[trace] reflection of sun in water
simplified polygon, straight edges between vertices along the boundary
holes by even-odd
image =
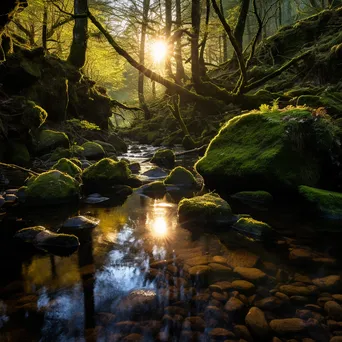
[[[167,228],[167,223],[165,217],[155,217],[152,222],[151,227],[153,234],[156,237],[162,238],[166,236],[167,234],[168,226]]]
[[[168,48],[166,42],[162,40],[158,40],[154,42],[153,42],[151,46],[151,50],[152,56],[154,61],[158,63],[162,62],[165,58],[167,54],[168,50]]]

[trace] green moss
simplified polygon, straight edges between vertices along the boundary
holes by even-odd
[[[162,198],[166,193],[166,188],[163,182],[161,181],[156,181],[151,183],[150,183],[142,187],[142,193],[146,195],[153,198]]]
[[[303,199],[320,215],[327,218],[332,219],[342,219],[342,193],[333,192],[306,186],[299,186],[299,192]]]
[[[84,149],[83,154],[87,159],[95,159],[93,160],[102,159],[105,155],[105,153],[103,147],[97,143],[93,142],[87,142],[80,146]]]
[[[267,224],[249,217],[241,217],[233,226],[233,228],[244,234],[248,235],[255,238],[262,239],[267,238],[272,232],[272,228]]]
[[[59,160],[51,169],[58,170],[71,176],[72,177],[76,177],[76,176],[81,174],[82,173],[82,169],[70,160],[65,158],[63,158]]]
[[[100,185],[110,185],[119,184],[121,185],[126,184],[131,174],[127,164],[121,161],[120,162],[116,162],[109,158],[105,158],[90,166],[83,172],[82,178],[85,184],[93,183],[97,183]]]
[[[80,168],[82,168],[82,163],[79,159],[75,158],[70,158],[70,161],[74,163],[74,164]]]
[[[168,149],[161,149],[156,152],[151,160],[151,162],[161,167],[170,168],[174,167],[175,163],[175,155],[173,151]]]
[[[73,156],[80,157],[84,157],[84,148],[78,145],[75,144],[70,147],[70,154]]]
[[[231,196],[231,197],[239,200],[243,202],[249,202],[261,204],[268,204],[272,203],[273,199],[273,197],[269,192],[263,191],[243,191],[235,194]]]
[[[107,142],[111,144],[116,150],[118,152],[126,153],[128,148],[127,149],[127,144],[116,134],[115,133],[111,133],[107,138]]]
[[[96,143],[102,146],[102,147],[107,154],[114,154],[116,153],[116,149],[115,148],[112,144],[102,141],[98,140],[94,140],[94,143]]]
[[[67,158],[71,157],[71,153],[69,149],[61,148],[56,148],[51,155],[49,159],[51,161],[57,161],[61,159],[62,158]]]
[[[196,170],[204,177],[206,185],[213,189],[235,192],[246,189],[251,190],[257,190],[261,187],[271,193],[278,190],[290,190],[295,191],[299,184],[315,185],[320,178],[321,171],[324,166],[323,158],[333,150],[337,135],[332,124],[323,118],[314,118],[309,110],[299,108],[282,111],[278,110],[261,112],[253,112],[235,117],[227,122],[208,146],[205,156],[196,163]]]
[[[43,205],[52,204],[63,203],[78,199],[79,195],[79,183],[72,177],[57,170],[51,170],[41,174],[28,182],[27,187],[25,190],[26,202],[28,205],[32,204]]]
[[[51,130],[41,130],[36,140],[36,149],[38,153],[46,153],[51,151],[59,147],[69,148],[69,139],[67,135],[65,133]]]
[[[183,167],[179,166],[174,169],[171,172],[166,178],[164,181],[164,184],[173,185],[179,185],[183,187],[191,188],[195,188],[199,186],[195,178],[191,172]]]
[[[217,195],[211,194],[204,194],[206,195],[194,197],[189,199],[182,199],[178,206],[178,215],[180,223],[188,225],[199,225],[205,227],[208,223],[215,224],[226,224],[232,222],[234,219],[230,205],[225,201]],[[212,227],[208,227],[209,229]]]
[[[22,114],[21,123],[30,129],[35,128],[39,128],[46,120],[48,116],[47,112],[41,107],[37,105],[32,101],[27,101],[25,98],[25,105],[23,106],[23,110]]]
[[[27,166],[30,162],[30,156],[29,152],[27,148],[24,144],[15,142],[9,144],[8,149],[8,158],[11,163],[21,166]]]

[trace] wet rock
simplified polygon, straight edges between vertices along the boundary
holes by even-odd
[[[224,307],[224,310],[229,313],[233,313],[233,314],[242,310],[245,306],[243,302],[238,299],[234,297],[231,297],[227,302]]]
[[[166,187],[163,182],[159,181],[154,181],[156,182],[153,182],[143,186],[141,189],[142,189],[142,193],[150,197],[155,198],[162,198],[166,193]]]
[[[222,341],[232,339],[232,340],[237,338],[236,337],[234,333],[228,330],[221,328],[213,328],[209,333],[209,337],[214,341]]]
[[[213,284],[209,287],[211,291],[215,291],[222,292],[222,293],[231,289],[232,289],[232,283],[228,281],[221,281]]]
[[[242,278],[247,280],[251,282],[259,282],[264,280],[267,276],[264,272],[256,268],[239,267],[235,267],[237,268],[234,268],[234,272],[240,275]]]
[[[211,270],[212,269],[208,266],[204,265],[200,265],[198,266],[194,266],[189,269],[189,273],[191,277],[196,283],[196,284],[200,284],[204,285],[208,283]]]
[[[175,155],[173,151],[168,149],[160,149],[162,150],[158,150],[154,155],[151,160],[151,163],[153,163],[161,167],[166,167],[164,168],[170,169],[174,167],[175,163]]]
[[[255,204],[270,205],[273,201],[273,196],[269,193],[265,191],[244,191],[236,193],[230,197],[237,199],[244,203],[249,204]]]
[[[215,263],[221,264],[227,266],[227,259],[225,257],[221,256],[215,256],[212,258],[212,262]]]
[[[57,163],[53,165],[51,169],[54,170],[58,170],[67,174],[71,176],[71,177],[75,177],[81,174],[82,173],[82,169],[70,160],[66,158],[61,158]]]
[[[172,316],[177,315],[184,317],[186,317],[188,312],[185,308],[180,307],[176,306],[169,306],[165,308],[165,313]]]
[[[118,332],[124,334],[136,333],[140,333],[142,329],[138,322],[130,321],[122,321],[114,324],[115,327]]]
[[[233,228],[239,232],[248,236],[250,236],[258,240],[264,240],[270,238],[273,233],[273,231],[271,227],[267,224],[249,217],[241,217],[235,224],[234,222]]]
[[[257,301],[255,302],[255,306],[262,310],[271,311],[278,309],[282,306],[284,302],[280,299],[274,296],[271,296]]]
[[[110,143],[99,140],[93,140],[93,142],[100,145],[103,149],[107,155],[112,154],[116,154],[116,150],[114,146],[111,144]]]
[[[213,228],[209,225],[217,225],[226,224],[233,221],[234,217],[231,209],[229,204],[217,195],[207,194],[202,196],[198,196],[188,199],[186,198],[181,201],[178,206],[178,210],[179,222],[184,225],[194,227],[194,226],[203,228],[208,227]]]
[[[269,333],[269,327],[265,317],[265,315],[263,311],[256,307],[252,307],[249,311],[245,318],[246,325],[248,326],[252,333],[255,337],[261,340],[266,339]]]
[[[341,286],[341,277],[338,275],[331,275],[326,277],[313,279],[313,284],[317,286],[320,290],[327,291],[333,291],[337,289]]]
[[[85,203],[90,204],[96,204],[104,202],[109,200],[111,198],[107,197],[104,197],[97,193],[96,193],[89,195],[84,201]]]
[[[228,295],[217,292],[212,292],[212,294],[211,294],[213,299],[218,301],[223,302],[225,303],[227,300],[227,296]]]
[[[76,229],[74,230],[81,229],[90,229],[95,227],[99,224],[100,220],[95,219],[91,219],[87,217],[83,216],[77,216],[68,219],[63,223],[62,228],[67,229]]]
[[[299,262],[308,262],[312,261],[313,256],[311,251],[307,249],[301,248],[295,248],[290,251],[289,258],[292,261]]]
[[[233,272],[231,268],[227,266],[221,265],[223,264],[213,263],[209,263],[208,265],[211,269],[211,279],[219,280],[223,279],[227,279],[227,277],[231,276]]]
[[[342,342],[342,336],[335,336],[331,338],[329,342]]]
[[[302,305],[310,302],[309,298],[305,296],[301,296],[297,295],[298,296],[291,296],[290,299],[291,303],[299,305]]]
[[[253,253],[252,253],[245,249],[240,249],[236,250],[228,250],[226,254],[224,255],[227,259],[227,262],[229,266],[234,268],[237,267],[255,267],[257,264],[260,258],[259,256]]]
[[[270,322],[270,326],[273,331],[277,334],[282,335],[293,334],[302,332],[306,330],[306,326],[304,321],[302,319],[296,318],[286,318],[282,319],[275,319]]]
[[[69,148],[69,139],[67,135],[65,133],[51,130],[41,130],[34,140],[35,142],[35,146],[36,152],[40,155],[51,152],[52,151],[59,147],[64,148]]]
[[[332,296],[336,301],[341,303],[342,301],[342,294],[333,294]]]
[[[90,142],[90,141],[85,143],[81,146],[84,150],[83,151],[84,158],[85,157],[89,160],[99,160],[105,157],[105,152],[103,148],[100,144],[94,142]]]
[[[2,195],[0,195],[0,208],[4,205],[6,201]]]
[[[192,316],[194,317],[188,317],[184,320],[183,327],[184,330],[199,331],[201,332],[204,331],[205,327],[205,322],[201,317],[197,316]]]
[[[202,255],[204,256],[199,256],[191,258],[187,260],[186,259],[186,264],[190,266],[208,265],[212,260],[211,256],[207,255]]]
[[[150,178],[163,178],[167,176],[169,174],[161,168],[157,167],[154,167],[149,170],[144,172],[142,175],[146,176]]]
[[[188,170],[183,167],[179,166],[175,168],[174,168],[169,175],[165,178],[164,183],[166,185],[175,185],[183,189],[185,188],[188,189],[195,189],[200,187],[200,186],[197,181],[193,174]]]
[[[235,325],[233,329],[235,335],[239,338],[244,340],[248,342],[253,342],[253,339],[247,327],[243,325]]]
[[[138,162],[134,162],[128,165],[128,166],[132,173],[134,174],[138,174],[141,168],[140,164]]]
[[[342,307],[337,303],[333,301],[329,301],[325,303],[324,307],[324,311],[327,313],[328,317],[337,321],[341,321],[342,319]]]
[[[240,292],[246,294],[250,294],[254,292],[255,290],[255,285],[250,282],[243,280],[236,280],[231,283],[232,288],[235,289]]]
[[[318,289],[317,286],[312,285],[304,286],[285,285],[281,285],[279,288],[280,291],[288,295],[310,296],[315,295],[318,293]]]

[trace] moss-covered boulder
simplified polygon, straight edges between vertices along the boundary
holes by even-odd
[[[50,154],[52,155],[47,155],[49,161],[54,162],[55,162],[63,158],[70,158],[72,154],[71,155],[70,149],[64,148],[57,148]]]
[[[166,188],[165,184],[161,181],[155,181],[153,182],[143,186],[142,189],[142,193],[150,197],[155,198],[163,198],[163,197],[166,193]]]
[[[333,192],[306,186],[299,186],[299,192],[301,197],[309,208],[319,216],[330,219],[341,220],[342,218],[342,193]]]
[[[22,104],[22,110],[21,124],[22,124],[30,129],[35,128],[39,128],[46,120],[48,116],[47,112],[41,107],[36,104],[35,102],[24,99],[26,98],[20,97],[16,97]]]
[[[194,176],[191,172],[183,167],[179,166],[174,169],[171,172],[164,180],[164,184],[169,185],[175,185],[179,186],[183,188],[194,189],[199,187],[199,185]]]
[[[244,203],[252,203],[257,204],[270,205],[271,204],[273,200],[273,196],[268,192],[258,190],[260,191],[245,191],[239,192],[231,196],[231,197],[240,201]]]
[[[9,162],[20,166],[25,166],[29,165],[30,161],[30,154],[27,148],[24,144],[17,142],[11,142],[7,147],[6,155]]]
[[[67,234],[58,234],[50,231],[41,226],[36,226],[34,227],[30,227],[19,230],[15,235],[16,238],[21,240],[26,243],[32,244],[37,248],[45,250],[53,253],[62,254],[69,254],[77,249],[79,245],[79,240],[75,235]]]
[[[249,237],[256,238],[254,239],[262,240],[266,239],[272,235],[273,231],[271,227],[267,224],[261,221],[258,221],[250,217],[241,217],[233,226],[234,229],[243,234]]]
[[[296,192],[299,185],[315,186],[321,182],[336,182],[336,169],[340,158],[338,130],[328,118],[312,116],[311,111],[301,108],[294,108],[282,110],[274,110],[267,108],[262,111],[256,111],[235,117],[227,122],[211,142],[204,156],[196,164],[196,170],[203,176],[206,186],[221,192],[232,193],[245,190],[255,191],[261,188],[273,194],[281,193],[285,191]]]
[[[131,175],[131,172],[128,167],[127,163],[121,161],[117,162],[109,158],[105,158],[101,160],[85,169],[82,176],[82,179],[85,186],[89,191],[93,190],[104,189],[110,191],[110,187],[114,185],[126,185]]]
[[[175,155],[173,151],[169,149],[163,149],[156,151],[156,152],[152,158],[150,161],[158,166],[163,167],[170,169],[174,167],[175,163]]]
[[[126,153],[128,149],[127,145],[118,135],[114,133],[110,133],[107,138],[107,142],[111,144],[115,149],[117,152]]]
[[[189,198],[185,198],[181,200],[178,206],[178,215],[180,223],[188,227],[199,227],[210,230],[213,225],[217,226],[229,224],[234,222],[235,218],[232,212],[230,205],[224,200],[216,194],[204,194],[206,195]]]
[[[51,152],[57,148],[69,148],[69,139],[67,135],[65,133],[51,130],[41,130],[38,135],[35,139],[35,145],[37,153],[41,155],[47,153]]]
[[[45,172],[36,177],[31,177],[26,187],[21,188],[24,194],[26,205],[49,205],[72,202],[71,201],[79,200],[80,190],[78,181],[66,174],[57,170],[52,170]]]
[[[78,166],[72,161],[71,160],[66,158],[62,158],[56,164],[55,163],[51,169],[56,170],[58,170],[69,175],[74,178],[82,173],[82,169]]]
[[[105,157],[105,152],[103,148],[100,144],[93,142],[87,142],[80,146],[84,149],[83,152],[84,157],[91,160],[97,160],[101,159]]]
[[[70,161],[74,163],[74,164],[80,168],[82,168],[82,163],[78,158],[74,157],[69,159],[71,160]]]
[[[101,145],[107,155],[114,154],[116,154],[116,150],[114,146],[112,144],[99,140],[94,140],[93,142],[98,144]]]

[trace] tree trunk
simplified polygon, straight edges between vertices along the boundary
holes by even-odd
[[[192,20],[192,26],[191,49],[191,62],[192,80],[195,87],[201,83],[200,76],[199,53],[199,38],[201,18],[201,0],[192,0],[191,16]]]
[[[165,69],[167,77],[172,78],[173,78],[173,75],[171,63],[171,52],[172,50],[170,41],[172,26],[172,0],[165,0],[165,38],[168,44],[168,50],[165,59]]]
[[[176,41],[175,56],[176,66],[176,71],[175,80],[177,84],[182,84],[182,80],[186,81],[186,76],[183,64],[182,55],[182,35],[178,35],[178,37]],[[182,24],[182,22],[181,1],[182,0],[176,0],[176,29],[180,31]]]
[[[246,25],[246,21],[249,9],[250,1],[251,0],[241,0],[240,10],[238,20],[234,30],[234,34],[235,38],[241,49],[243,48],[243,37]]]
[[[48,14],[48,10],[46,1],[44,1],[44,9],[43,16],[42,33],[42,46],[46,52],[47,49],[47,30]]]
[[[146,34],[148,22],[148,15],[150,4],[150,0],[144,0],[143,3],[143,13],[141,29],[140,45],[139,54],[139,63],[143,65],[144,65],[145,61],[145,50]],[[151,114],[147,106],[145,101],[144,88],[144,74],[141,72],[139,72],[138,83],[138,95],[140,107],[143,109],[144,113],[145,120],[149,120],[151,118]]]
[[[200,77],[204,78],[206,75],[206,68],[205,63],[204,54],[209,33],[209,28],[210,8],[210,0],[206,0],[206,14],[205,31],[203,39],[201,43],[200,53],[199,58],[199,65]]]
[[[223,62],[226,62],[228,59],[228,39],[225,31],[223,31],[222,36],[223,48]],[[225,17],[225,12],[223,6],[223,0],[220,0],[220,9],[223,16]]]
[[[68,62],[75,66],[76,68],[81,69],[84,65],[86,60],[86,56],[88,35],[88,17],[76,17],[74,26],[73,31],[73,38],[68,59]],[[74,12],[75,16],[79,16],[88,12],[88,0],[74,0]]]

